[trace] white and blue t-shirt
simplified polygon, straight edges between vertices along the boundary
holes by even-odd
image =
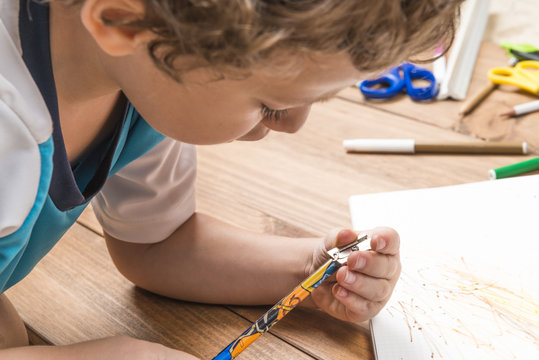
[[[107,233],[121,240],[144,243],[162,241],[194,213],[194,185],[196,156],[194,146],[181,143],[165,137],[150,127],[125,97],[125,110],[122,118],[118,120],[112,135],[72,164],[68,161],[61,130],[49,45],[49,14],[48,5],[25,0],[0,0],[0,294],[25,277],[52,248],[92,200],[95,213]]]

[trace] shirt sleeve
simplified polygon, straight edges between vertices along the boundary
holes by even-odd
[[[108,180],[100,192],[92,201],[94,211],[105,232],[120,240],[137,243],[153,243],[161,241],[168,237],[194,213],[195,209],[196,150],[194,145],[182,143],[169,138],[165,138],[149,152],[126,166]]]

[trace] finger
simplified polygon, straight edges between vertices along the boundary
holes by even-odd
[[[350,292],[370,301],[381,302],[388,300],[391,295],[394,284],[395,281],[386,279],[374,278],[358,272],[352,271],[346,267],[342,267],[337,273],[336,279],[339,285]]]
[[[330,232],[326,238],[325,242],[326,250],[332,249],[336,247],[342,247],[356,240],[358,235],[357,233],[349,229],[345,229],[339,228],[341,229],[335,229]]]
[[[340,300],[341,299],[340,295],[336,295],[337,288],[335,288],[335,283],[330,283],[324,282],[317,290],[313,292],[312,297],[318,306],[323,309],[329,314],[336,318],[344,321],[361,322],[369,319],[368,314],[355,313],[351,313]],[[347,294],[342,297],[348,297],[348,292]],[[353,299],[349,300],[353,302]]]
[[[347,263],[348,269],[357,272],[359,272],[374,278],[388,279],[389,280],[398,278],[401,268],[400,260],[398,256],[381,254],[373,251],[364,251],[360,252],[355,252],[349,255]]]
[[[338,284],[333,287],[332,292],[335,297],[344,307],[339,309],[339,313],[344,313],[343,317],[349,321],[358,322],[364,321],[371,318],[379,312],[383,307],[385,303],[381,302],[371,301],[342,287]]]
[[[399,253],[400,243],[400,238],[398,233],[394,229],[387,227],[379,227],[360,233],[362,234],[367,234],[371,239],[371,249],[383,254],[396,255]]]

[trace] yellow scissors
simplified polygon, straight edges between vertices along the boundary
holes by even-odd
[[[518,63],[513,67],[500,67],[489,70],[488,77],[493,83],[498,84],[511,85],[516,86],[524,90],[539,96],[539,61],[529,61],[522,61]]]

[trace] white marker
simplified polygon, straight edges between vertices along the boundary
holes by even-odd
[[[417,142],[413,139],[352,139],[343,141],[343,146],[347,152],[374,153],[402,153],[406,154],[423,153],[449,153],[482,154],[509,154],[520,155],[527,154],[527,146],[526,142],[482,142],[478,141],[468,142],[434,143]]]

